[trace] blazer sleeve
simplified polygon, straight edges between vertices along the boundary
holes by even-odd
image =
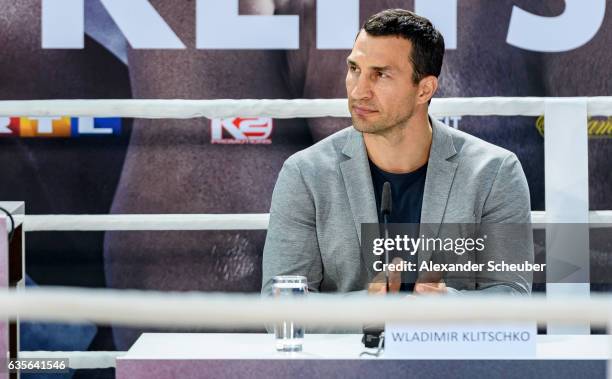
[[[488,236],[485,250],[478,253],[478,262],[487,264],[488,261],[512,263],[520,264],[525,262],[534,263],[533,234],[531,223],[531,211],[529,189],[522,167],[517,157],[513,154],[509,154],[502,160],[489,192],[483,205],[480,223],[480,234]],[[488,294],[495,295],[521,295],[530,294],[533,280],[533,273],[517,271],[500,271],[489,273],[479,273],[476,278],[476,291],[458,290],[448,286],[448,294],[453,295],[457,294],[468,295]]]
[[[307,277],[309,292],[318,292],[323,275],[322,262],[316,232],[316,211],[313,197],[295,160],[291,157],[284,164],[280,172],[273,192],[270,213],[270,219],[263,253],[262,272],[262,295],[267,295],[271,293],[272,278],[278,275],[302,275]]]
[[[270,219],[263,253],[262,272],[262,296],[271,295],[272,277],[279,275],[301,275],[306,276],[308,282],[309,296],[326,297],[340,296],[344,297],[367,296],[367,290],[349,292],[340,294],[320,293],[320,286],[323,276],[323,267],[316,229],[316,207],[314,198],[298,165],[293,158],[289,158],[284,164],[280,172],[273,192],[270,213]],[[310,328],[308,332],[325,333],[361,333],[363,327],[352,325],[343,327],[334,326]],[[274,330],[271,324],[264,325],[269,333]]]
[[[511,153],[503,159],[501,163],[489,193],[485,201],[483,209],[481,223],[531,223],[531,210],[529,190],[526,178],[521,165],[516,155]]]
[[[499,264],[502,260],[508,263],[533,263],[534,259],[533,234],[531,223],[531,210],[529,189],[526,178],[517,156],[511,153],[503,159],[484,204],[481,220],[481,230],[490,235],[486,244],[485,261],[492,260]],[[486,293],[497,294],[529,294],[531,290],[533,275],[531,271],[521,272],[501,271],[477,283],[477,288]]]

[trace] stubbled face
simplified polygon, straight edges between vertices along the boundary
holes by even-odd
[[[406,124],[413,114],[416,103],[418,86],[412,81],[413,69],[410,57],[412,45],[409,40],[395,36],[371,36],[362,30],[356,40],[351,53],[347,59],[348,72],[346,78],[346,86],[353,126],[358,130],[365,133],[383,133],[397,126],[401,127]]]

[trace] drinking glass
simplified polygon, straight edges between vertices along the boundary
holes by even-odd
[[[277,351],[286,352],[297,352],[302,351],[302,347],[304,336],[304,327],[290,320],[277,323],[274,326],[276,346]],[[293,275],[281,275],[273,278],[272,289],[273,297],[280,298],[302,296],[306,295],[308,291],[307,278],[303,276]]]

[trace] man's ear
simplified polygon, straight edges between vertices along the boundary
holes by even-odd
[[[436,91],[438,87],[438,79],[434,76],[430,75],[423,78],[418,84],[417,101],[418,104],[424,104],[428,102],[432,98]]]

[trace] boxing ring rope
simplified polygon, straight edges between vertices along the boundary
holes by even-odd
[[[405,322],[463,322],[486,321],[589,322],[596,326],[608,326],[612,319],[612,295],[594,295],[589,298],[563,299],[552,300],[539,296],[529,297],[488,297],[469,296],[445,297],[442,302],[439,297],[424,297],[408,300],[401,296],[377,297],[344,297],[340,295],[328,295],[298,299],[282,299],[262,298],[258,295],[184,292],[164,292],[127,290],[40,287],[0,293],[0,317],[24,320],[41,320],[55,322],[90,322],[130,326],[169,327],[200,327],[263,328],[264,324],[290,319],[307,325],[324,326],[356,326],[366,323]],[[113,359],[124,352],[19,352],[19,358],[42,358],[59,357],[70,358],[70,368],[103,368],[114,367]],[[413,312],[416,306],[420,311]]]
[[[394,321],[447,321],[502,320],[551,322],[589,322],[595,325],[608,325],[612,319],[612,295],[594,295],[589,298],[562,299],[470,297],[435,299],[421,298],[410,301],[402,299],[343,298],[340,307],[336,296],[309,298],[301,302],[277,301],[247,295],[161,292],[105,289],[43,288],[38,287],[0,293],[0,316],[14,319],[74,322],[83,321],[111,324],[162,326],[209,326],[252,327],[276,320],[287,319],[307,322],[346,325],[352,323]],[[157,119],[166,118],[184,119],[202,117],[213,118],[266,116],[276,118],[349,117],[347,99],[247,100],[56,100],[0,101],[0,117],[28,116],[33,117],[51,117],[61,115],[76,117],[120,117]],[[269,214],[202,214],[164,215],[148,214],[141,215],[24,215],[24,231],[147,230],[212,230],[267,229]],[[612,116],[612,97],[550,98],[515,97],[491,97],[487,98],[444,98],[431,100],[430,113],[433,117],[456,116],[539,116],[546,113],[547,105],[570,100],[585,102],[588,115]],[[62,357],[70,357],[70,368],[102,368],[114,366],[114,358],[123,352],[19,352],[20,357],[52,357],[54,353]],[[595,224],[612,223],[612,211],[598,210],[588,212],[588,222]],[[546,222],[546,212],[532,212],[532,222],[539,223]],[[412,312],[416,303],[422,311],[418,313]]]
[[[76,117],[95,117],[172,118],[182,119],[199,117],[216,118],[232,117],[238,114],[244,117],[270,116],[275,118],[326,117],[349,117],[347,99],[289,99],[255,100],[251,99],[237,100],[222,99],[212,100],[149,100],[129,99],[125,100],[46,100],[0,101],[0,117],[21,114],[33,117],[47,117],[66,114]],[[26,231],[71,231],[168,230],[252,230],[267,229],[268,214],[186,214],[177,215],[27,215],[23,226]],[[612,96],[604,97],[550,98],[522,97],[433,98],[429,113],[436,117],[469,115],[476,116],[496,115],[501,116],[538,116],[544,114],[547,102],[575,99],[586,102],[588,115],[612,116]],[[612,223],[612,211],[600,210],[589,212],[589,223]],[[545,222],[545,212],[532,212],[532,223],[537,224]]]
[[[612,295],[594,295],[590,298],[562,299],[551,300],[538,295],[530,298],[520,297],[488,297],[466,296],[439,298],[424,297],[407,300],[402,297],[344,297],[340,295],[327,295],[296,300],[286,299],[262,299],[259,295],[140,291],[131,290],[89,289],[40,287],[0,293],[0,317],[19,318],[23,320],[43,320],[57,322],[78,322],[87,321],[102,324],[118,324],[128,326],[171,327],[201,327],[262,328],[264,324],[290,319],[309,325],[359,326],[365,323],[402,322],[461,322],[488,321],[589,322],[597,326],[607,326],[612,318]],[[21,358],[51,357],[56,356],[70,358],[70,368],[101,368],[114,367],[113,359],[124,352],[19,352]],[[420,311],[414,313],[415,305]]]
[[[270,214],[123,214],[121,215],[37,215],[15,216],[16,222],[23,221],[25,232],[54,231],[135,231],[158,230],[267,230]]]
[[[269,222],[269,213],[260,214],[133,214],[111,215],[35,215],[15,216],[16,222],[23,222],[25,232],[60,231],[115,231],[180,230],[266,230]],[[612,211],[590,211],[589,216],[589,223],[593,228],[600,224],[612,225]],[[532,211],[532,225],[534,229],[545,229],[546,215],[544,211]]]
[[[346,99],[326,99],[256,100],[252,99],[236,100],[225,99],[211,100],[151,100],[129,99],[125,100],[48,100],[0,101],[0,117],[12,117],[16,115],[27,115],[31,117],[48,117],[68,114],[72,117],[117,117],[159,119],[169,118],[182,119],[204,117],[208,118],[247,117],[259,117],[266,116],[281,119],[292,118],[339,117],[350,117]],[[524,97],[474,97],[472,98],[434,98],[429,109],[430,114],[437,117],[452,116],[539,116],[545,113],[546,102],[575,99],[586,100],[588,115],[612,116],[612,97],[550,98]]]
[[[0,317],[23,320],[41,320],[49,322],[93,322],[97,324],[130,326],[195,328],[199,327],[228,328],[262,328],[265,324],[289,319],[311,326],[359,326],[364,323],[453,321],[458,322],[489,321],[507,321],[568,322],[587,321],[596,326],[607,326],[612,316],[612,295],[594,294],[590,298],[560,299],[551,299],[536,295],[531,297],[511,296],[478,296],[470,295],[439,297],[418,297],[408,300],[403,296],[381,296],[326,294],[295,299],[280,299],[263,297],[258,294],[207,293],[201,292],[170,292],[117,289],[92,289],[68,287],[32,287],[23,289],[0,292]],[[416,306],[419,312],[413,312]]]

